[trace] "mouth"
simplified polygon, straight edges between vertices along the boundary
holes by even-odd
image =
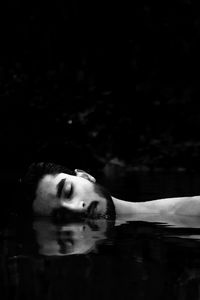
[[[98,204],[98,202],[97,201],[93,201],[89,206],[87,212],[88,217],[92,219],[96,217],[97,215],[97,211],[96,211]]]

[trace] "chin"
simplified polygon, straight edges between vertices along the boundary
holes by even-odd
[[[98,184],[95,184],[95,189],[98,195],[99,195],[105,199],[106,203],[106,208],[104,213],[101,213],[101,218],[103,218],[109,220],[115,220],[116,216],[115,206],[111,195],[109,191],[105,188],[102,186]]]

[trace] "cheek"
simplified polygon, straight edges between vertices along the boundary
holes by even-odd
[[[74,192],[73,199],[78,198],[76,199],[84,200],[86,203],[89,202],[89,201],[94,199],[95,195],[93,191],[90,187],[86,186],[78,186],[77,184],[76,189],[74,189]]]

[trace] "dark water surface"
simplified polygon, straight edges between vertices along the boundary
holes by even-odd
[[[87,220],[83,222],[58,225],[53,224],[47,219],[36,219],[32,222],[21,222],[12,216],[7,223],[1,224],[0,239],[0,299],[28,299],[58,300],[67,299],[162,299],[195,300],[200,298],[200,218],[181,220],[175,225],[160,222],[126,221]],[[200,175],[181,173],[179,174],[148,174],[135,175],[134,180],[137,184],[137,195],[133,194],[133,199],[144,200],[165,197],[193,195],[200,194]]]

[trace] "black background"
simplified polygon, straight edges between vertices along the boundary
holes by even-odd
[[[152,1],[140,1],[134,7],[104,2],[60,1],[46,5],[36,1],[27,3],[10,1],[0,11],[0,84],[1,122],[0,126],[1,150],[1,170],[10,174],[22,173],[29,163],[35,160],[49,160],[74,167],[97,171],[112,163],[130,170],[157,171],[162,170],[195,171],[199,172],[200,162],[199,155],[200,141],[199,137],[200,121],[199,98],[199,59],[200,13],[194,1],[163,1],[159,4]]]

